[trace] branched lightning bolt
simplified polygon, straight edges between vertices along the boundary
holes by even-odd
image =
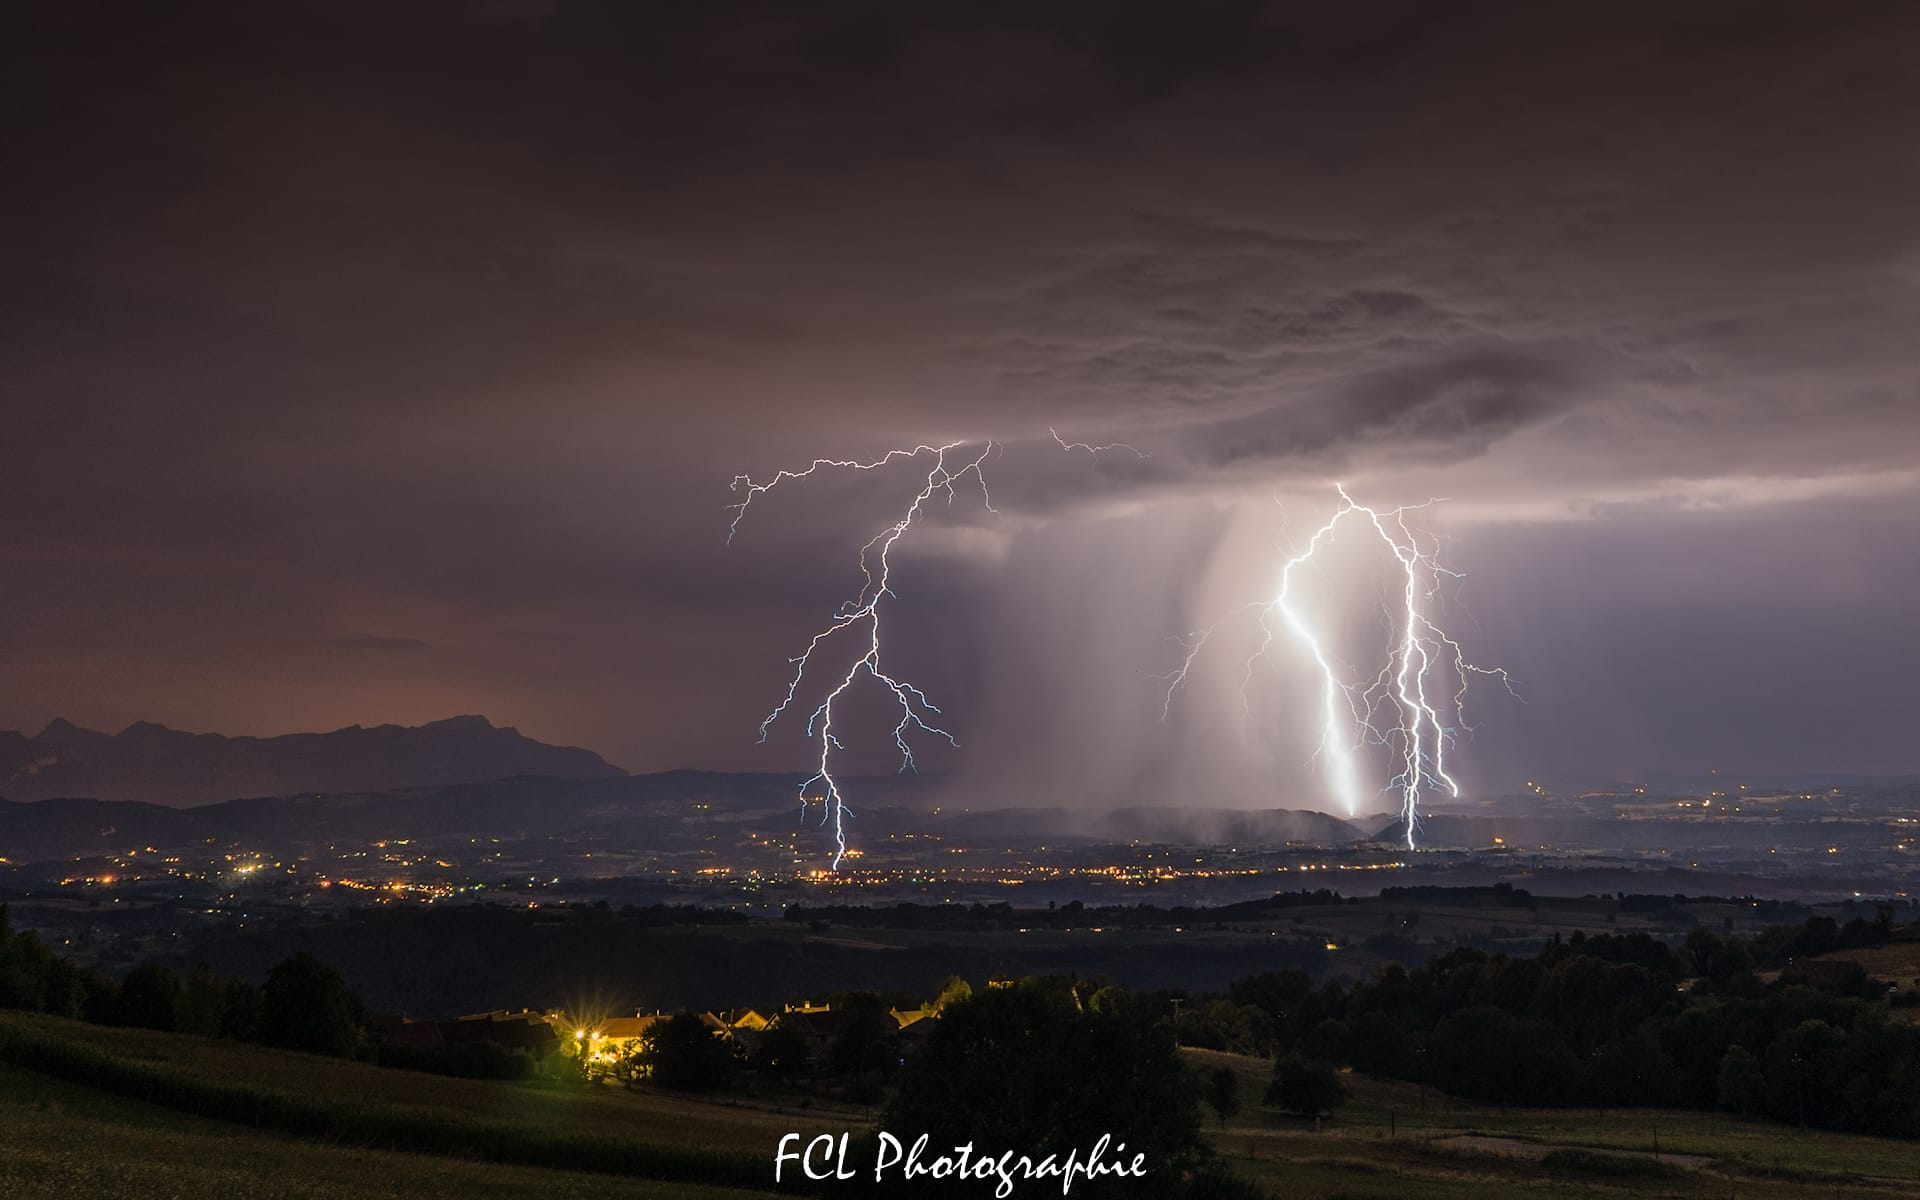
[[[1446,755],[1459,729],[1472,730],[1464,718],[1464,704],[1472,675],[1496,676],[1511,694],[1512,683],[1504,669],[1479,667],[1468,661],[1461,646],[1428,615],[1441,578],[1459,578],[1439,562],[1437,549],[1425,550],[1407,514],[1436,502],[1380,510],[1356,503],[1342,486],[1335,485],[1341,500],[1332,516],[1310,536],[1304,548],[1285,562],[1275,598],[1238,607],[1212,626],[1177,639],[1184,652],[1179,668],[1168,675],[1163,717],[1186,680],[1208,638],[1223,623],[1249,611],[1257,612],[1263,638],[1245,665],[1243,696],[1256,662],[1272,645],[1274,616],[1311,657],[1321,678],[1320,733],[1314,758],[1327,762],[1331,789],[1349,816],[1358,815],[1363,798],[1357,753],[1367,743],[1391,748],[1400,767],[1386,786],[1398,795],[1409,850],[1416,846],[1419,794],[1429,788],[1459,795],[1459,787],[1446,768]],[[1330,658],[1320,635],[1293,604],[1295,573],[1335,536],[1342,521],[1363,522],[1390,552],[1404,579],[1398,613],[1387,611],[1394,634],[1381,672],[1365,688],[1345,680]],[[1442,663],[1453,670],[1458,685],[1448,698],[1430,696],[1429,681]],[[1386,709],[1393,713],[1393,722],[1383,728],[1380,719]]]
[[[1048,432],[1063,451],[1084,450],[1095,456],[1104,451],[1117,450],[1125,450],[1142,459],[1149,458],[1148,454],[1127,443],[1116,443],[1101,445],[1093,445],[1083,442],[1070,442],[1063,438],[1053,427],[1049,427]]]
[[[836,870],[848,852],[845,824],[849,812],[833,768],[833,753],[844,748],[834,730],[835,704],[863,677],[879,682],[898,704],[900,717],[891,733],[904,771],[917,769],[909,734],[916,731],[959,745],[953,734],[930,720],[942,712],[917,685],[889,673],[882,665],[881,641],[883,601],[893,596],[891,552],[926,510],[930,501],[942,492],[950,505],[957,496],[956,487],[970,475],[979,488],[984,508],[996,513],[983,468],[1001,445],[997,441],[960,441],[892,449],[870,460],[818,458],[801,470],[783,469],[762,483],[746,475],[735,476],[730,487],[743,498],[727,508],[734,514],[727,533],[729,546],[753,501],[783,483],[799,480],[825,470],[871,471],[931,455],[931,463],[918,492],[912,496],[901,516],[864,544],[858,557],[863,582],[857,597],[842,604],[825,627],[813,634],[802,653],[788,661],[795,669],[780,700],[760,724],[760,741],[765,742],[774,723],[794,706],[803,680],[823,645],[845,631],[856,630],[860,650],[808,718],[805,730],[819,750],[814,771],[798,789],[803,815],[810,801],[808,791],[818,785],[823,808],[822,823],[832,822],[836,847],[833,866]],[[1064,450],[1083,449],[1096,456],[1107,450],[1124,449],[1145,459],[1146,453],[1121,442],[1109,446],[1067,441],[1050,428],[1054,441]]]
[[[908,733],[916,729],[958,746],[953,734],[928,720],[942,711],[917,686],[884,670],[881,655],[882,601],[891,597],[891,551],[918,519],[934,495],[944,492],[949,503],[956,497],[955,487],[971,474],[988,511],[994,511],[982,467],[998,444],[987,440],[968,458],[968,442],[955,442],[892,450],[870,461],[817,459],[803,470],[782,470],[762,484],[744,475],[734,477],[732,490],[746,493],[741,503],[729,506],[735,514],[729,529],[729,545],[752,500],[784,482],[804,478],[822,469],[871,470],[930,454],[933,460],[919,492],[913,496],[902,516],[865,543],[858,558],[863,580],[860,593],[837,610],[828,625],[813,635],[802,653],[789,661],[795,669],[782,698],[760,724],[760,740],[764,743],[774,722],[790,709],[816,652],[838,633],[858,628],[861,650],[808,718],[805,731],[819,748],[815,772],[798,786],[803,813],[809,802],[808,791],[818,784],[822,790],[822,822],[832,821],[836,846],[833,868],[837,869],[847,853],[845,822],[848,811],[832,766],[833,752],[844,748],[834,731],[834,706],[864,675],[886,688],[899,706],[900,718],[893,730],[893,740],[901,755],[901,771],[917,769]]]

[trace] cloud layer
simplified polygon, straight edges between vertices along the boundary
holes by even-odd
[[[1920,158],[1916,12],[1909,5],[1113,4],[707,4],[671,11],[622,4],[29,6],[7,17],[8,259],[3,375],[10,406],[0,602],[0,725],[134,720],[263,733],[474,711],[644,767],[796,765],[797,745],[751,739],[797,640],[851,591],[855,549],[889,518],[901,479],[809,480],[724,547],[728,478],[918,440],[998,437],[994,518],[957,506],[913,553],[902,587],[901,640],[969,737],[959,764],[1071,793],[1192,784],[1251,798],[1313,796],[1282,684],[1252,725],[1213,692],[1162,728],[1152,689],[1172,635],[1271,587],[1275,550],[1342,482],[1385,504],[1437,496],[1481,650],[1531,681],[1527,707],[1490,713],[1473,753],[1476,786],[1511,787],[1512,775],[1702,764],[1919,770],[1893,701],[1913,667],[1920,387]],[[1138,445],[1149,457],[1061,453],[1046,430]]]

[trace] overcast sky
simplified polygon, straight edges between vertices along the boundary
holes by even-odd
[[[0,20],[3,230],[0,725],[34,731],[55,715],[111,730],[141,718],[199,730],[262,734],[478,712],[546,740],[591,746],[627,768],[794,769],[808,754],[798,726],[755,740],[805,639],[859,588],[857,552],[920,486],[913,469],[787,484],[757,502],[729,548],[729,479],[930,440],[997,439],[991,515],[965,490],[901,543],[891,660],[942,705],[963,748],[927,759],[1034,795],[1195,797],[1325,807],[1313,750],[1314,681],[1287,647],[1260,668],[1244,704],[1231,636],[1160,719],[1174,637],[1273,591],[1281,561],[1333,509],[1335,480],[1374,505],[1447,498],[1420,518],[1458,571],[1439,599],[1469,654],[1511,670],[1525,704],[1481,688],[1456,763],[1471,790],[1512,791],[1525,777],[1626,777],[1651,769],[1920,771],[1910,688],[1920,651],[1920,9],[1910,4],[621,3],[89,4],[14,4]],[[1371,676],[1382,580],[1329,562],[1303,584],[1317,613],[1354,629],[1342,659]],[[852,762],[887,768],[888,721],[846,724]],[[1129,443],[1147,454],[1062,452],[1047,427],[1074,441]]]

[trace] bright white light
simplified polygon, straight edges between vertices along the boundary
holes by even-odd
[[[930,500],[942,492],[950,505],[957,497],[956,487],[970,475],[988,512],[995,512],[982,468],[1000,445],[990,440],[978,442],[957,441],[893,449],[871,460],[817,459],[801,470],[781,470],[764,483],[741,474],[730,485],[743,499],[730,507],[734,514],[727,533],[730,545],[752,502],[784,482],[803,479],[823,470],[873,471],[893,464],[931,456],[931,464],[919,490],[909,500],[901,516],[862,546],[859,561],[863,582],[857,597],[843,604],[828,624],[812,636],[803,652],[789,661],[795,669],[782,698],[760,724],[760,741],[765,741],[773,724],[795,703],[798,690],[817,652],[837,634],[854,629],[860,651],[807,719],[806,733],[817,745],[816,770],[798,788],[803,814],[810,802],[809,789],[820,786],[824,822],[832,821],[836,847],[834,869],[849,855],[844,821],[849,812],[832,766],[834,751],[845,749],[834,732],[835,705],[863,676],[882,684],[898,704],[900,717],[892,732],[902,771],[917,769],[908,734],[916,730],[959,745],[953,734],[928,720],[942,712],[915,684],[890,674],[882,666],[882,602],[893,596],[891,552],[925,512]],[[1083,450],[1095,456],[1107,450],[1124,449],[1144,458],[1144,453],[1123,444],[1100,446],[1068,441],[1049,428],[1052,438],[1064,451]]]
[[[1256,661],[1270,648],[1274,613],[1313,661],[1320,677],[1321,697],[1315,760],[1325,762],[1332,794],[1349,817],[1360,815],[1364,798],[1356,756],[1363,744],[1390,747],[1400,766],[1386,788],[1397,795],[1408,849],[1416,847],[1421,792],[1432,788],[1458,797],[1460,788],[1446,768],[1446,755],[1459,729],[1468,728],[1462,712],[1472,675],[1497,676],[1511,694],[1511,682],[1503,669],[1479,667],[1468,661],[1459,643],[1436,624],[1428,611],[1441,577],[1459,577],[1440,563],[1436,552],[1424,549],[1406,514],[1437,502],[1379,510],[1356,503],[1338,484],[1339,503],[1331,517],[1311,535],[1304,549],[1286,561],[1274,600],[1243,606],[1208,628],[1180,639],[1185,652],[1180,667],[1169,675],[1162,715],[1169,711],[1173,696],[1185,683],[1204,644],[1218,627],[1239,614],[1255,611],[1264,636],[1245,667],[1249,681]],[[1364,686],[1340,678],[1320,632],[1294,602],[1295,573],[1332,541],[1343,522],[1370,528],[1392,557],[1402,581],[1386,663],[1372,682]],[[1435,698],[1428,687],[1443,666],[1452,668],[1458,686],[1449,698]],[[1390,724],[1379,720],[1387,708],[1394,713]]]

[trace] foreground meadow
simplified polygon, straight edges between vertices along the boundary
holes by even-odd
[[[0,1195],[53,1198],[126,1195],[368,1198],[658,1197],[662,1200],[735,1200],[771,1194],[771,1155],[781,1135],[859,1128],[864,1114],[800,1108],[796,1099],[701,1100],[657,1093],[452,1079],[240,1044],[7,1013],[0,1024]],[[1321,1122],[1283,1116],[1259,1105],[1271,1071],[1267,1061],[1205,1051],[1186,1052],[1197,1067],[1229,1066],[1236,1074],[1242,1112],[1209,1132],[1231,1169],[1277,1200],[1471,1200],[1635,1196],[1881,1199],[1920,1194],[1920,1146],[1690,1112],[1502,1109],[1466,1103],[1409,1085],[1349,1076],[1349,1100]],[[21,1065],[23,1046],[41,1057],[39,1070]]]
[[[88,1200],[95,1197],[169,1197],[175,1200],[227,1200],[238,1195],[266,1200],[415,1200],[532,1200],[541,1196],[580,1200],[751,1200],[768,1192],[624,1178],[613,1175],[499,1164],[454,1157],[401,1153],[253,1130],[230,1123],[199,1118],[0,1064],[0,1195],[13,1200]]]
[[[1215,1129],[1213,1143],[1238,1173],[1259,1183],[1277,1200],[1343,1197],[1347,1200],[1532,1199],[1574,1195],[1693,1197],[1909,1197],[1920,1194],[1920,1144],[1818,1131],[1685,1110],[1509,1109],[1465,1102],[1410,1084],[1346,1076],[1352,1094],[1333,1115],[1317,1123],[1259,1108],[1272,1069],[1265,1060],[1190,1049],[1190,1059],[1202,1066],[1228,1065],[1238,1073],[1242,1113]]]

